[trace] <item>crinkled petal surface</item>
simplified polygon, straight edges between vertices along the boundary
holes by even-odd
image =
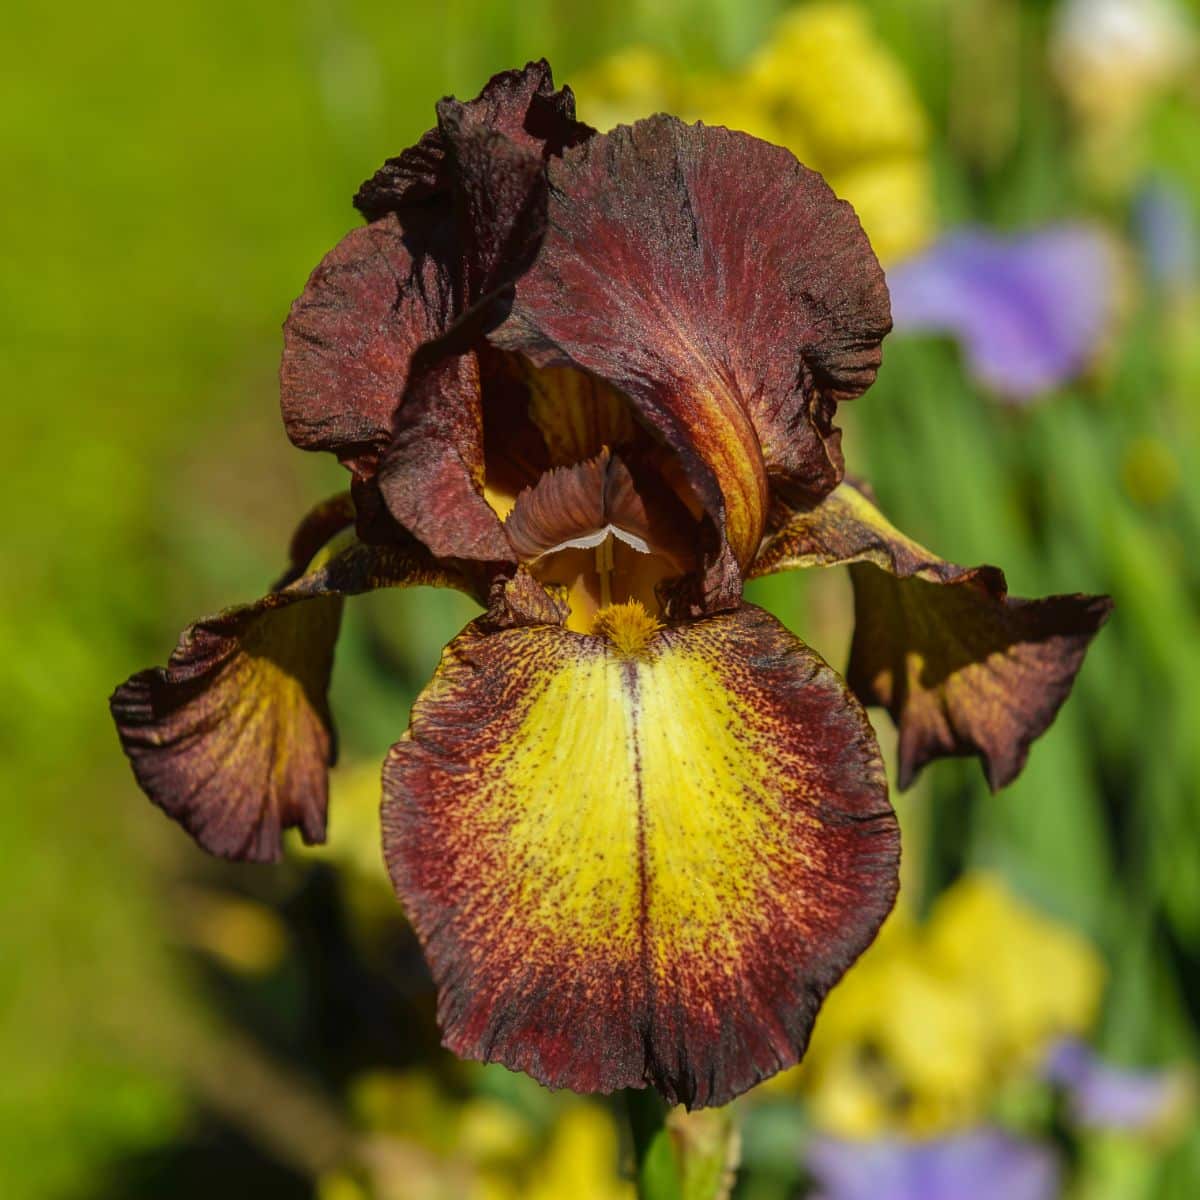
[[[281,856],[283,831],[296,826],[307,843],[323,842],[326,830],[327,770],[335,758],[335,739],[326,697],[344,596],[380,587],[426,584],[467,588],[460,576],[436,563],[423,548],[414,543],[387,547],[352,546],[259,600],[198,621],[185,630],[166,667],[143,670],[117,689],[109,702],[119,735],[138,782],[151,800],[185,828],[205,850],[224,858],[273,862]],[[332,530],[331,513],[323,506],[300,528],[295,545],[308,550],[318,529]]]
[[[899,726],[899,783],[906,788],[925,763],[943,756],[977,755],[993,790],[1009,784],[1023,768],[1031,742],[1049,727],[1069,693],[1088,646],[1112,609],[1109,597],[1074,594],[1031,600],[1009,598],[1003,573],[995,567],[966,568],[941,560],[894,528],[860,488],[846,481],[819,505],[792,513],[765,542],[749,574],[753,576],[800,567],[850,564],[855,596],[855,630],[847,679],[861,701],[886,707]]]
[[[872,939],[895,897],[899,840],[876,743],[865,715],[838,678],[817,656],[760,609],[749,608],[658,631],[635,653],[620,653],[609,640],[542,625],[487,634],[472,626],[448,648],[437,676],[414,707],[411,731],[393,749],[385,766],[384,843],[392,880],[425,946],[439,992],[439,1015],[446,1045],[460,1056],[503,1063],[551,1086],[591,1092],[648,1084],[692,1107],[720,1104],[801,1057],[822,997]]]
[[[806,1161],[819,1186],[816,1200],[1058,1200],[1060,1184],[1058,1165],[1050,1148],[988,1129],[979,1129],[937,1140],[916,1142],[887,1139],[860,1141],[817,1136],[810,1145]]]
[[[518,149],[544,158],[561,153],[564,147],[585,139],[592,131],[575,120],[574,97],[569,87],[555,90],[551,70],[546,60],[537,60],[520,69],[497,73],[473,101],[461,102],[449,97],[437,105],[439,125],[425,134],[418,144],[386,162],[358,191],[354,205],[372,222],[390,213],[405,213],[420,207],[444,206],[453,201],[455,190],[455,142],[466,130],[485,130],[512,143]]]
[[[414,380],[397,420],[395,436],[379,471],[378,487],[388,510],[400,525],[411,532],[437,556],[486,561],[511,560],[512,553],[499,518],[484,497],[483,427],[478,356],[469,352],[417,363]]]
[[[439,555],[490,561],[509,557],[499,523],[483,499],[479,365],[470,347],[484,315],[478,302],[501,289],[531,261],[546,226],[546,158],[592,134],[574,119],[570,89],[555,90],[545,61],[496,75],[474,101],[441,100],[437,127],[365,183],[355,201],[372,223],[347,235],[316,269],[288,317],[281,374],[282,410],[290,438],[304,449],[332,450],[353,471],[364,511],[383,502],[396,521]],[[379,497],[360,491],[379,471]]]
[[[859,394],[873,381],[890,318],[884,278],[853,211],[786,150],[722,128],[687,125],[660,115],[591,139],[550,164],[548,231],[533,267],[517,282],[513,311],[491,338],[502,347],[523,352],[540,365],[574,365],[600,376],[631,398],[646,423],[679,455],[711,513],[723,512],[730,544],[743,566],[752,557],[765,523],[768,475],[780,475],[815,496],[829,491],[841,477],[841,458],[830,420],[836,402]]]
[[[973,229],[952,233],[923,253],[888,270],[897,332],[942,332],[958,338],[972,375],[1001,396],[1016,402],[1027,401],[1070,380],[1086,366],[1098,350],[1115,311],[1117,278],[1114,255],[1103,234],[1088,226],[1062,225],[1013,238]]]
[[[281,408],[289,438],[302,449],[331,451],[359,474],[365,474],[391,440],[394,423],[409,377],[413,354],[424,342],[441,334],[451,318],[452,280],[442,260],[431,252],[428,235],[405,229],[393,214],[373,224],[349,232],[317,266],[285,322],[281,373]]]

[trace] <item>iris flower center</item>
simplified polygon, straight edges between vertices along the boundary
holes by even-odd
[[[563,587],[569,608],[567,627],[586,634],[608,628],[597,616],[612,605],[638,604],[652,623],[663,615],[659,586],[696,568],[701,530],[699,510],[672,456],[641,426],[625,396],[586,373],[564,368],[535,369],[520,360],[509,360],[506,387],[496,390],[496,411],[489,413],[485,396],[486,498],[503,521],[516,555],[542,583]]]

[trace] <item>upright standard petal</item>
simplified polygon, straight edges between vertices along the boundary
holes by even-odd
[[[421,345],[444,332],[452,316],[451,278],[443,257],[432,252],[428,232],[405,228],[394,215],[348,233],[315,269],[285,322],[280,378],[282,414],[289,438],[302,449],[332,451],[359,476],[367,475],[392,438],[394,422],[408,381],[413,355]]]
[[[750,571],[751,577],[800,567],[850,564],[855,596],[855,629],[847,677],[862,702],[886,707],[899,727],[899,783],[906,788],[925,763],[943,756],[977,755],[993,790],[1009,784],[1023,768],[1031,742],[1049,727],[1069,693],[1088,646],[1112,609],[1109,597],[1074,594],[1031,600],[1009,598],[1003,572],[991,566],[965,568],[940,559],[893,527],[858,486],[845,482],[817,506],[792,512],[765,541]]]
[[[418,145],[391,159],[359,190],[354,203],[371,221],[393,212],[409,218],[417,210],[431,213],[452,226],[457,244],[455,291],[462,311],[509,282],[527,265],[544,232],[546,207],[545,161],[589,137],[594,131],[574,119],[574,97],[569,87],[555,91],[549,63],[542,60],[494,76],[474,100],[463,103],[449,96],[437,105],[437,127],[424,135]]]
[[[439,991],[439,1015],[446,1045],[460,1055],[525,1070],[547,1085],[589,1092],[650,1085],[691,1107],[720,1104],[801,1057],[824,994],[871,940],[894,900],[899,841],[875,740],[865,715],[830,668],[768,615],[751,607],[686,625],[659,630],[637,606],[617,606],[598,622],[612,636],[587,636],[544,625],[487,633],[473,626],[448,647],[437,676],[414,707],[412,727],[385,764],[384,839],[388,870],[425,947]]]
[[[364,184],[355,202],[372,223],[347,235],[317,268],[287,319],[281,377],[283,414],[290,437],[301,448],[331,450],[354,472],[364,508],[379,504],[371,481],[379,471],[379,494],[394,518],[438,555],[493,561],[508,557],[500,525],[483,499],[479,369],[469,328],[446,338],[466,313],[507,283],[528,264],[544,232],[546,201],[545,160],[592,133],[574,119],[570,89],[555,90],[545,61],[496,75],[474,101],[441,100],[437,127]]]
[[[743,567],[752,557],[766,520],[768,476],[779,476],[819,497],[842,477],[840,453],[831,420],[836,402],[860,394],[873,380],[890,319],[884,279],[853,211],[786,150],[722,128],[685,125],[672,117],[658,116],[589,140],[550,165],[548,231],[534,266],[517,282],[513,311],[491,338],[504,348],[523,352],[539,365],[573,365],[599,376],[630,397],[646,423],[681,457],[710,512],[723,514],[730,544]]]
[[[273,862],[281,856],[283,830],[297,826],[307,844],[325,841],[328,768],[335,758],[335,741],[327,696],[343,596],[386,586],[429,584],[467,588],[465,579],[439,565],[416,543],[373,548],[355,543],[257,601],[201,620],[186,628],[166,667],[143,670],[118,688],[109,702],[120,738],[142,790],[206,850],[224,858]],[[295,546],[307,550],[319,528],[332,533],[337,514],[324,505],[298,531]]]

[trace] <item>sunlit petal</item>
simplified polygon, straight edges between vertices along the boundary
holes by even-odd
[[[831,669],[764,612],[747,608],[677,628],[613,622],[613,639],[543,626],[486,634],[472,627],[448,648],[436,678],[414,707],[412,731],[394,747],[385,769],[384,848],[394,883],[425,946],[440,992],[440,1018],[446,1044],[458,1054],[523,1069],[551,1086],[598,1092],[649,1083],[690,1106],[719,1104],[799,1058],[823,995],[872,938],[895,896],[898,844],[876,744],[864,714]]]

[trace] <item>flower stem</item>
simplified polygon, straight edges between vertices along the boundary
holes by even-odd
[[[640,1200],[682,1200],[682,1190],[678,1165],[670,1134],[666,1126],[667,1107],[653,1089],[625,1089],[624,1098],[634,1147],[637,1194]]]

